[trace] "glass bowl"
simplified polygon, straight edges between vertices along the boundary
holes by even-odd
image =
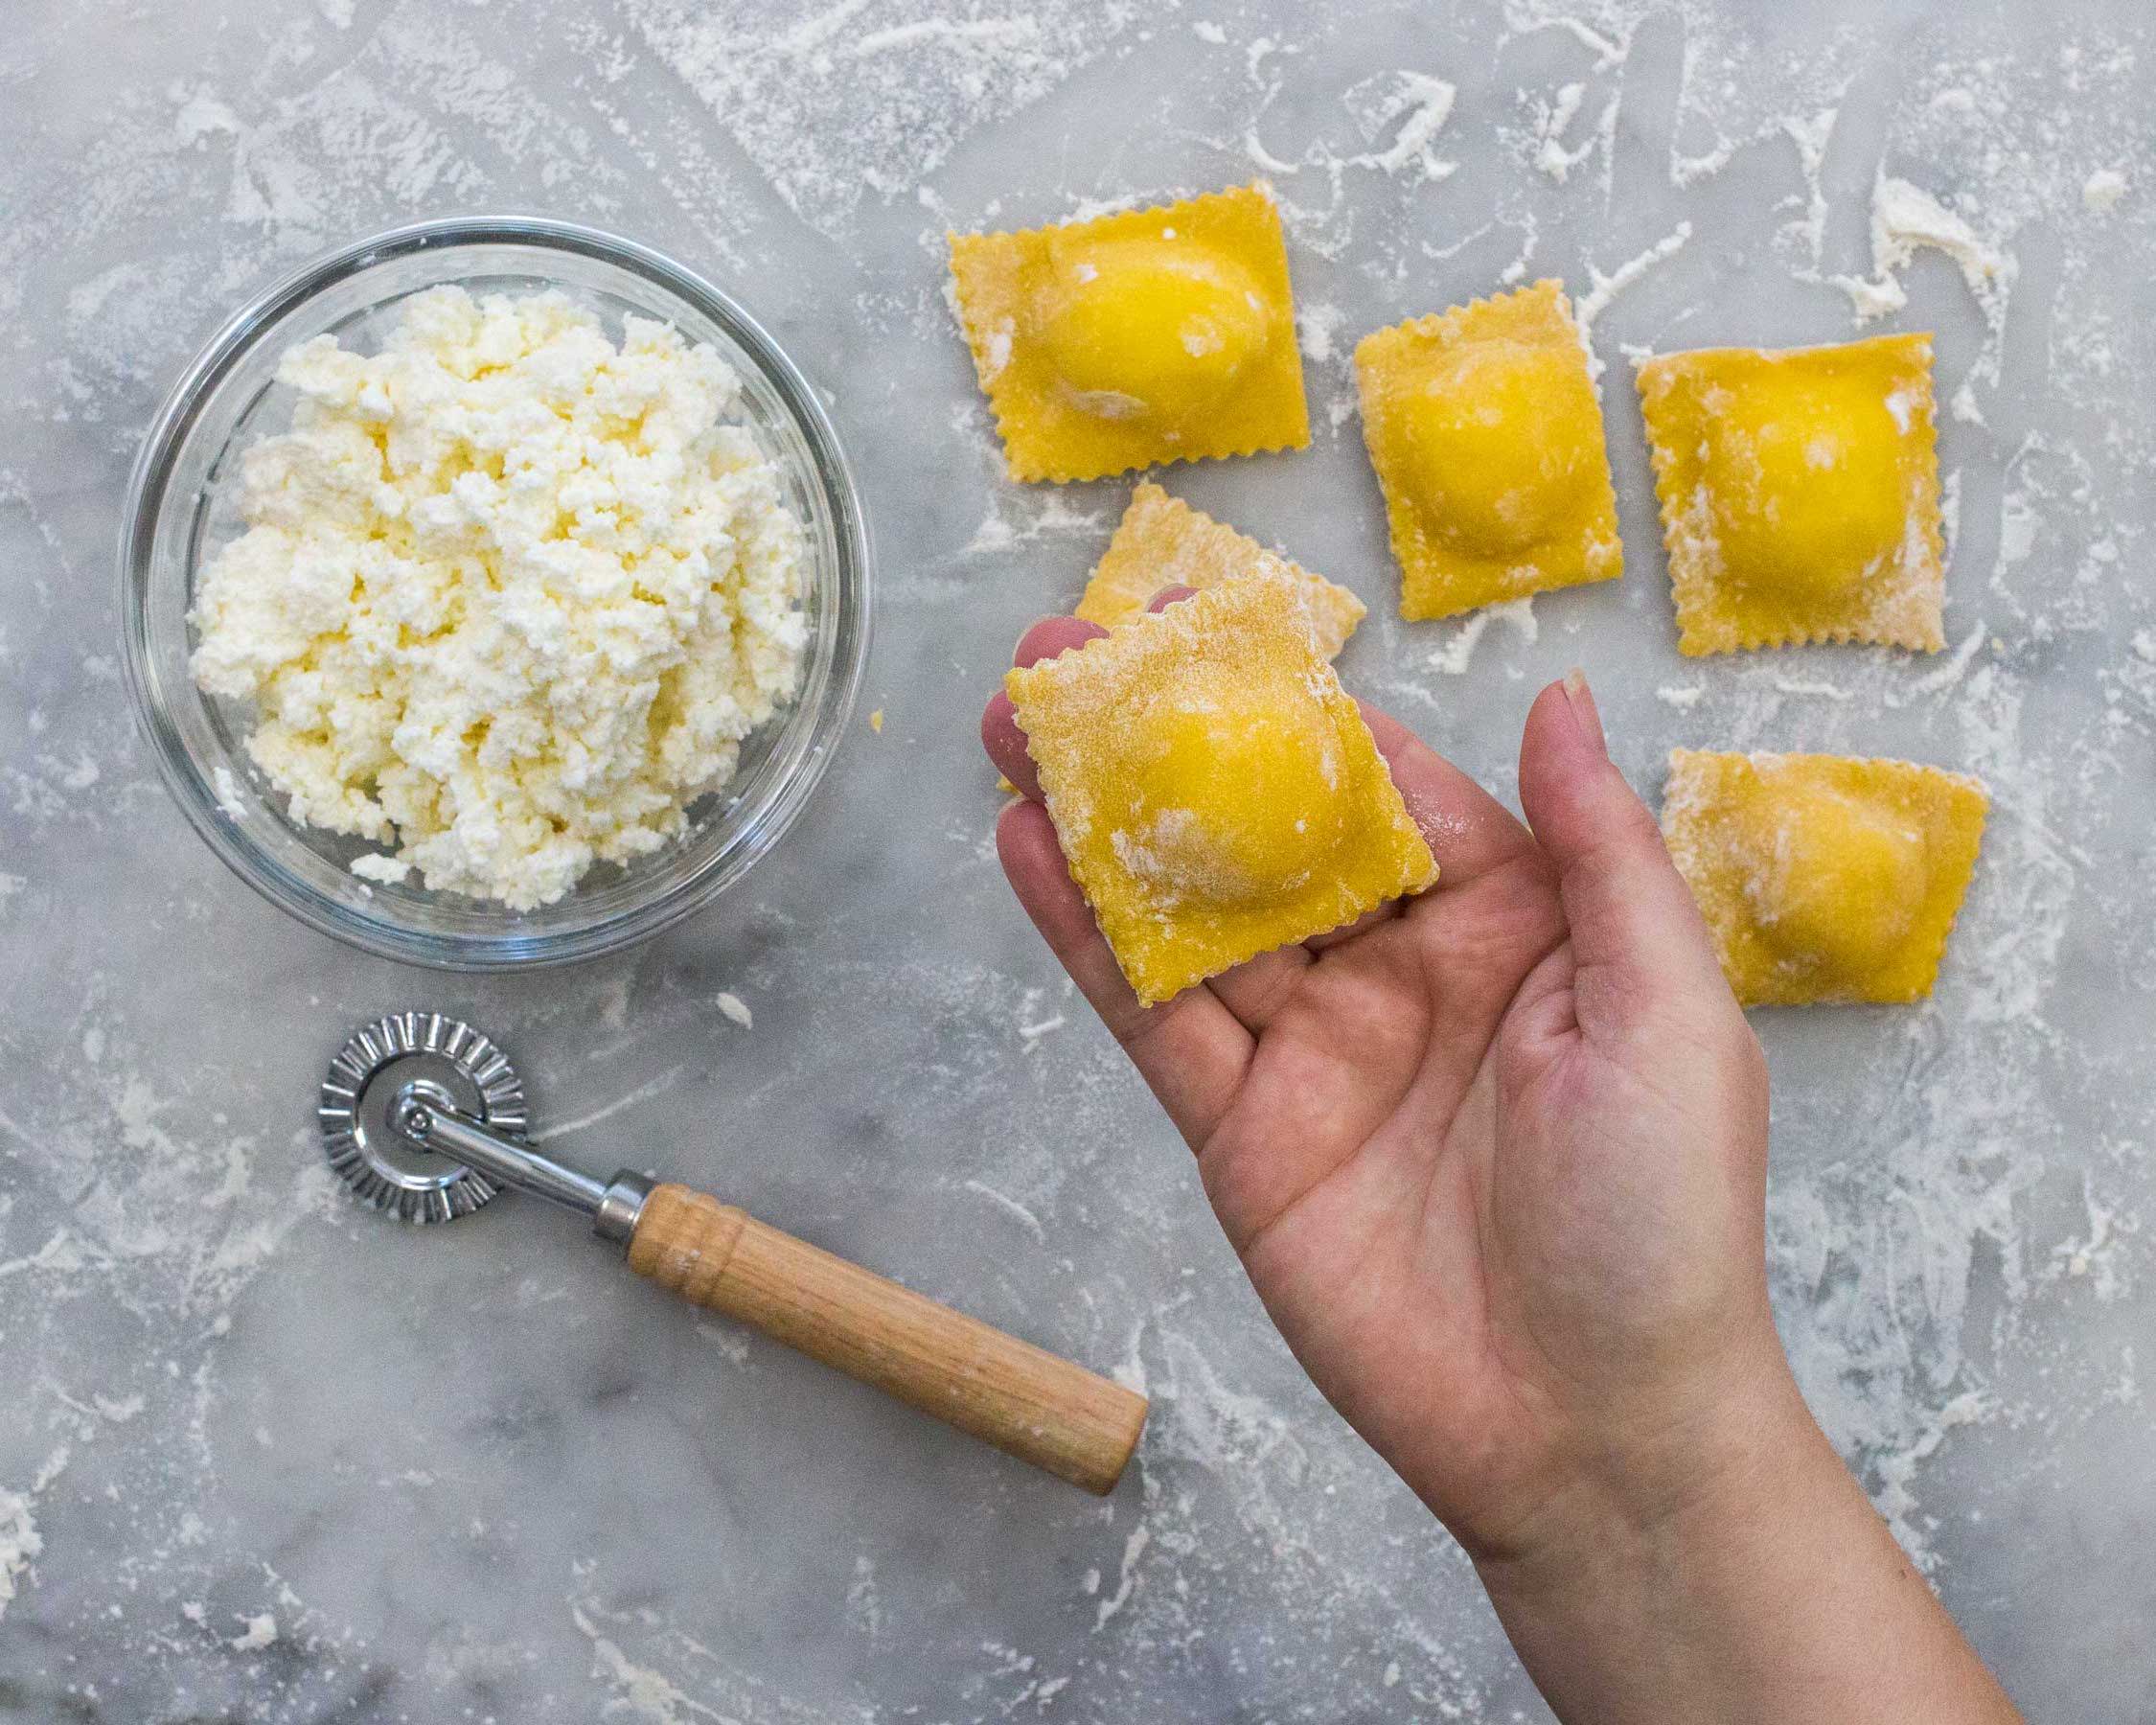
[[[846,728],[867,649],[870,603],[869,545],[857,493],[837,441],[808,382],[765,331],[726,295],[681,265],[637,243],[581,226],[536,218],[447,218],[400,228],[335,251],[298,269],[235,314],[190,367],[150,427],[134,472],[121,542],[126,660],[131,693],[165,782],[198,833],[249,886],[311,927],[376,954],[459,970],[500,970],[588,958],[645,939],[707,904],[773,846],[800,813]],[[625,313],[664,321],[725,357],[742,381],[736,418],[782,471],[784,497],[807,530],[802,603],[811,630],[794,701],[744,743],[733,780],[690,807],[688,830],[660,850],[625,865],[596,864],[562,900],[529,911],[409,884],[360,881],[347,865],[378,846],[296,823],[244,752],[252,707],[204,696],[189,672],[194,640],[187,621],[199,567],[239,531],[239,454],[259,437],[287,428],[293,392],[274,380],[279,360],[291,346],[325,332],[372,352],[408,296],[447,283],[480,293],[561,288],[592,308],[618,341]]]

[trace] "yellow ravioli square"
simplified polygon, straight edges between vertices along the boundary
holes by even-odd
[[[1321,651],[1330,658],[1337,656],[1367,610],[1352,591],[1309,571],[1150,483],[1141,481],[1074,610],[1077,616],[1112,630],[1144,613],[1151,598],[1164,587],[1182,585],[1201,591],[1257,572],[1280,573],[1302,588]]]
[[[1310,439],[1284,240],[1270,190],[1256,185],[1089,219],[1022,231],[949,236],[957,310],[1015,479],[1067,481],[1099,478],[1149,465],[1306,447]]]
[[[1559,282],[1542,280],[1531,287],[1375,332],[1357,344],[1355,357],[1365,442],[1386,500],[1392,546],[1402,570],[1402,616],[1411,619],[1436,618],[1553,588],[1614,579],[1621,573],[1622,556],[1601,414],[1581,334]]]
[[[1822,641],[1880,644],[1926,652],[1942,648],[1943,565],[1930,335],[1908,334],[1789,351],[1719,349],[1658,356],[1640,362],[1637,376],[1655,470],[1683,653],[1691,656]]]
[[[1008,673],[1005,680],[1068,866],[1139,1000],[1150,1006],[1254,955],[1340,927],[1389,899],[1430,886],[1438,869],[1356,706],[1317,647],[1299,587],[1280,574],[1262,572],[1203,591],[1048,662]]]
[[[1706,915],[1731,984],[1744,1005],[1849,1001],[1902,1004],[1929,994],[1972,873],[1988,804],[1983,785],[1968,775],[1908,762],[1823,755],[1715,753],[1673,750],[1662,818],[1666,843]]]

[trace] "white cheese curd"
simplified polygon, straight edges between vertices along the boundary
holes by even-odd
[[[558,291],[480,299],[451,286],[414,296],[378,355],[360,356],[323,334],[288,352],[277,375],[299,395],[291,429],[244,451],[241,509],[249,527],[204,568],[195,595],[194,676],[207,693],[255,703],[249,753],[301,821],[386,846],[361,872],[385,881],[393,861],[416,868],[426,886],[529,908],[560,899],[597,862],[625,862],[661,847],[684,829],[686,805],[732,776],[741,740],[793,694],[808,635],[799,601],[805,534],[782,500],[780,470],[729,417],[739,383],[720,355],[663,325],[630,317],[618,350],[589,311]]]

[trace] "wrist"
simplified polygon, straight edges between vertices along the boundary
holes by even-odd
[[[1836,1725],[1925,1718],[2000,1722],[2018,1718],[1811,1418],[1784,1368],[1785,1388],[1736,1400],[1677,1446],[1633,1458],[1638,1474],[1619,1491],[1586,1468],[1510,1550],[1477,1554],[1477,1567],[1521,1659],[1560,1717],[1615,1725],[1662,1725],[1671,1717],[1744,1718],[1767,1725]]]
[[[1853,1501],[1869,1516],[1869,1507],[1814,1420],[1778,1351],[1771,1369],[1655,1428],[1597,1444],[1504,1540],[1469,1549],[1479,1573],[1512,1639],[1574,1635],[1582,1622],[1635,1608],[1652,1619],[1688,1592],[1724,1590],[1764,1579],[1773,1567],[1760,1556],[1792,1528]]]
[[[1578,1422],[1573,1438],[1555,1446],[1502,1516],[1476,1515],[1464,1527],[1446,1517],[1487,1582],[1528,1585],[1546,1573],[1568,1574],[1577,1552],[1690,1534],[1737,1513],[1737,1506],[1755,1502],[1759,1486],[1800,1463],[1840,1466],[1805,1404],[1778,1343],[1732,1350],[1695,1381],[1640,1395],[1640,1405]]]

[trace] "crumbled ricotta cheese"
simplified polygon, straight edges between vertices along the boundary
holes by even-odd
[[[348,865],[351,872],[363,880],[390,884],[401,884],[412,872],[413,864],[401,858],[375,853],[365,853],[352,860]]]
[[[617,349],[590,311],[560,292],[478,299],[450,286],[414,296],[378,355],[360,356],[321,335],[287,354],[278,378],[299,395],[291,429],[244,452],[241,509],[249,527],[203,570],[195,598],[194,676],[207,693],[255,703],[248,751],[301,821],[385,845],[428,886],[528,908],[560,899],[597,862],[625,862],[658,849],[684,829],[687,805],[731,777],[741,741],[793,693],[807,641],[798,603],[805,534],[782,500],[780,470],[730,418],[739,383],[721,356],[663,325],[630,317]],[[355,870],[391,880],[389,857]]]

